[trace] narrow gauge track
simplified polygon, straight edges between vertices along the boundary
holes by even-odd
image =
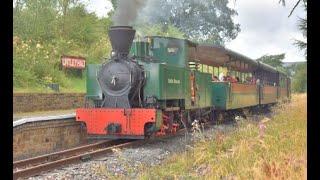
[[[33,176],[45,171],[51,170],[58,167],[83,161],[108,153],[112,152],[112,148],[120,148],[127,147],[144,143],[144,141],[140,140],[131,141],[125,140],[127,141],[121,140],[114,140],[110,141],[104,141],[82,146],[57,152],[44,155],[36,157],[18,161],[13,162],[13,179],[17,179],[20,178]]]

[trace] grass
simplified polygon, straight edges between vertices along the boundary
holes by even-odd
[[[62,86],[61,91],[62,92],[66,92],[81,93],[85,93],[86,91],[86,84],[85,75],[82,79],[78,78],[69,78],[68,81],[69,79],[69,84],[68,88],[63,88]]]
[[[77,78],[71,77],[67,79],[67,82],[68,86],[66,87],[61,87],[60,85],[59,89],[61,93],[85,93],[86,91],[86,82],[84,76],[81,80],[81,78]],[[32,86],[34,87],[22,87],[24,88],[17,87],[13,87],[13,92],[16,93],[54,93],[56,92],[48,88],[42,87]]]
[[[207,140],[204,142],[200,142],[194,145],[194,149],[181,154],[174,155],[161,165],[154,167],[145,167],[142,171],[141,179],[243,179],[306,179],[306,157],[307,148],[306,139],[307,117],[306,94],[293,94],[291,103],[280,104],[274,109],[275,115],[271,120],[266,118],[260,123],[248,120],[241,122],[237,130],[227,133],[218,132],[213,140]]]

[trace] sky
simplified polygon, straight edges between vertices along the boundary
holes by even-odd
[[[304,61],[305,59],[302,51],[300,51],[297,47],[293,45],[294,39],[303,39],[302,33],[298,30],[297,25],[298,17],[304,17],[305,13],[302,7],[298,6],[291,17],[287,18],[290,12],[297,0],[286,0],[286,5],[285,7],[278,3],[280,0],[230,0],[229,6],[238,12],[238,16],[234,17],[235,22],[239,23],[241,30],[236,39],[226,43],[226,47],[232,50],[245,55],[253,59],[256,59],[266,54],[271,55],[275,54],[286,53],[286,56],[284,62]],[[86,3],[88,11],[95,12],[99,17],[107,16],[107,14],[112,8],[111,3],[107,0],[90,0]]]
[[[286,0],[286,8],[279,4],[279,0],[237,0],[236,3],[229,3],[229,7],[234,8],[239,14],[234,18],[235,22],[240,23],[241,30],[236,39],[226,44],[227,48],[231,49],[254,59],[258,58],[266,54],[270,55],[275,54],[286,53],[285,62],[305,61],[303,53],[294,44],[293,46],[294,39],[304,39],[297,26],[298,17],[304,17],[305,15],[304,10],[302,6],[298,6],[290,17],[288,17],[292,8],[297,0]]]

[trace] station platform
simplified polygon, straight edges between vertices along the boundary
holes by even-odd
[[[39,117],[50,116],[56,116],[67,115],[75,113],[75,109],[71,109],[67,110],[62,110],[46,111],[31,112],[15,113],[13,115],[13,121],[16,121],[20,119],[29,118]]]

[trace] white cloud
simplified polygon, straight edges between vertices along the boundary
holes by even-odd
[[[237,23],[240,23],[241,31],[236,39],[226,44],[227,48],[231,49],[238,52],[246,55],[254,59],[266,54],[273,54],[286,53],[286,57],[284,61],[290,62],[291,61],[301,61],[305,60],[303,52],[299,51],[297,47],[293,45],[294,39],[303,39],[302,33],[297,29],[297,19],[304,16],[304,12],[301,6],[296,9],[290,19],[288,16],[296,1],[286,1],[287,3],[286,8],[279,4],[278,5],[278,0],[241,0],[230,6],[238,11],[238,16],[234,18]]]
[[[84,2],[87,6],[86,7],[89,12],[94,12],[96,13],[98,17],[106,17],[108,12],[110,12],[113,8],[111,2],[108,0],[89,0],[87,3],[86,1]]]

